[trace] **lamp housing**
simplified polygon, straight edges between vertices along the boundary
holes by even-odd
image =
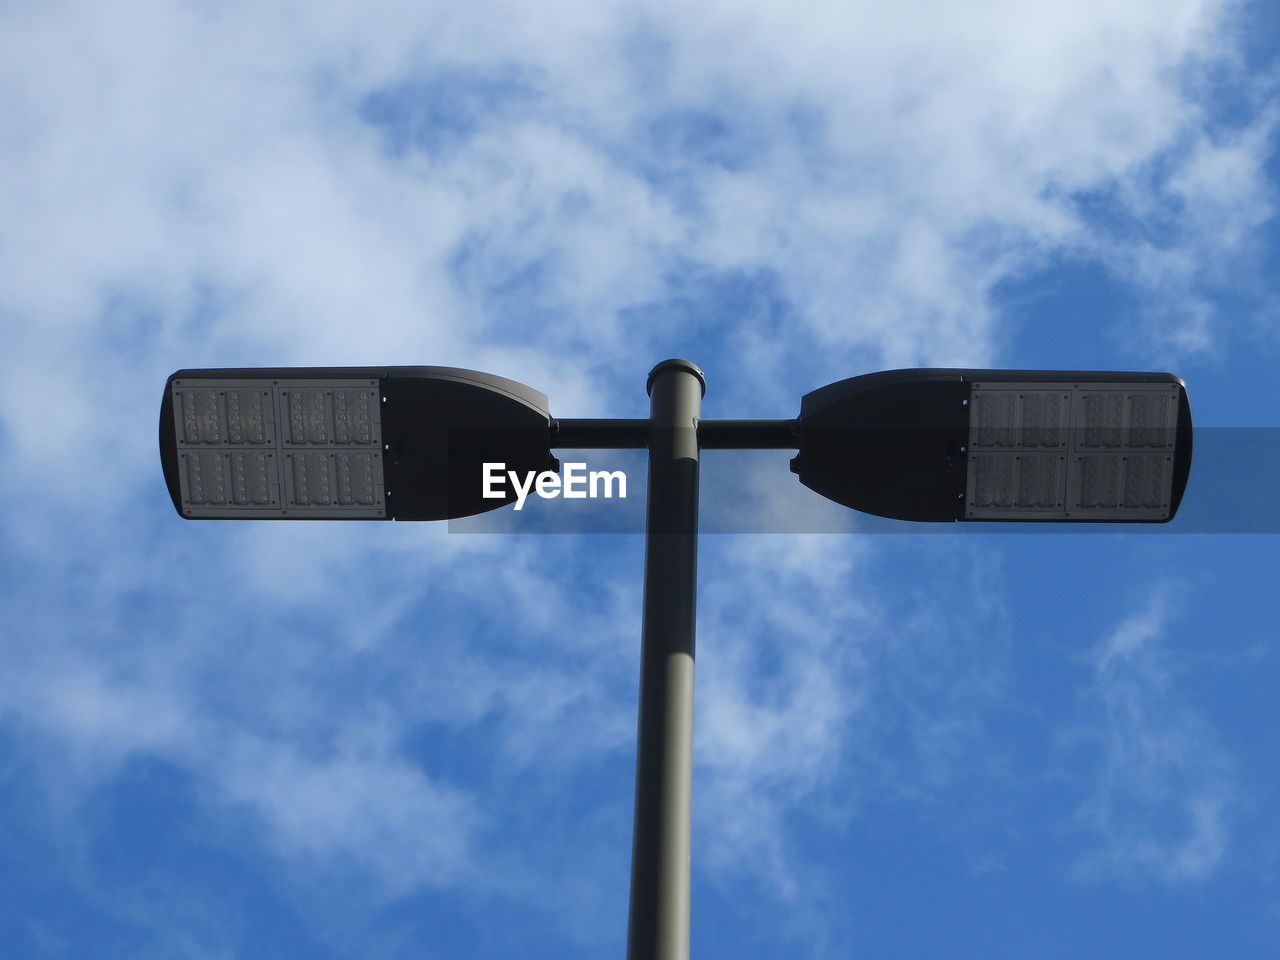
[[[482,464],[495,461],[521,472],[559,470],[550,450],[550,418],[546,396],[524,385],[488,374],[451,367],[382,367],[184,369],[173,374],[166,383],[160,414],[160,448],[165,480],[177,513],[189,519],[339,519],[438,520],[470,516],[515,502],[513,490],[496,499],[483,497]]]
[[[1192,426],[1184,381],[1168,373],[959,369],[907,369],[867,374],[831,384],[804,396],[798,421],[799,449],[790,466],[803,484],[833,501],[876,516],[909,521],[1165,522],[1176,514],[1190,471]]]

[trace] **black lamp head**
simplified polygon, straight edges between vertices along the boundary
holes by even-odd
[[[799,451],[791,466],[803,484],[834,501],[875,516],[914,521],[1165,522],[1174,516],[1185,489],[1191,461],[1191,417],[1184,383],[1166,373],[940,369],[913,369],[874,373],[833,383],[802,398]]]
[[[167,486],[178,514],[191,519],[359,519],[436,520],[470,516],[515,502],[514,491],[497,498],[484,498],[483,463],[502,463],[520,473],[559,469],[551,453],[547,397],[521,384],[485,373],[445,367],[182,369],[167,381],[160,416],[160,447]]]

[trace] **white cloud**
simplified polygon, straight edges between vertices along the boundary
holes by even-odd
[[[515,793],[548,778],[562,781],[633,749],[634,652],[639,606],[635,592],[602,586],[593,602],[572,601],[556,565],[542,568],[555,546],[487,537],[431,536],[427,527],[328,525],[296,526],[292,535],[274,542],[255,526],[225,529],[226,538],[162,545],[148,532],[155,553],[100,574],[95,568],[112,550],[96,535],[81,541],[83,567],[67,571],[67,558],[43,558],[36,563],[59,571],[66,596],[30,587],[43,581],[40,569],[27,570],[0,607],[7,622],[22,625],[0,640],[7,666],[0,688],[0,723],[18,735],[15,755],[31,767],[74,831],[88,800],[118,781],[133,762],[160,762],[191,782],[202,816],[221,824],[232,812],[276,862],[291,868],[362,876],[367,897],[400,897],[422,887],[504,888],[533,882],[525,851],[495,847],[490,837]],[[439,773],[436,747],[487,723],[486,748],[453,776]],[[483,627],[463,586],[479,577],[503,600]],[[474,644],[475,636],[513,632],[511,644]],[[388,537],[390,557],[371,548],[372,529]],[[565,611],[577,608],[573,631],[564,630]],[[477,796],[474,785],[489,780],[491,789]]]
[[[585,398],[609,390],[608,372],[680,333],[662,311],[671,268],[688,261],[724,271],[770,271],[792,309],[786,341],[768,343],[777,354],[821,348],[836,361],[976,363],[993,353],[990,287],[1008,271],[1062,245],[1097,250],[1070,197],[1119,183],[1125,208],[1142,219],[1164,198],[1139,176],[1144,164],[1181,143],[1168,178],[1188,209],[1187,245],[1196,257],[1231,247],[1269,205],[1259,173],[1269,122],[1263,117],[1226,150],[1212,145],[1201,108],[1179,84],[1181,68],[1229,53],[1217,24],[1225,4],[1185,0],[1176,4],[1093,2],[1052,9],[1000,1],[964,7],[809,4],[803,17],[784,7],[560,4],[552,8],[495,2],[463,11],[385,3],[357,18],[330,7],[129,5],[125,14],[73,3],[11,11],[0,81],[8,94],[2,311],[24,335],[23,362],[78,363],[77,343],[119,341],[100,313],[106,297],[125,295],[156,318],[130,356],[205,359],[383,362],[389,349],[406,358],[516,365]],[[389,156],[358,110],[369,95],[402,88],[430,103],[433,76],[464,70],[517,70],[528,99],[464,136],[449,154]],[[512,295],[556,320],[527,327],[493,293],[536,264],[538,287]],[[1197,268],[1173,260],[1144,283],[1157,313],[1171,272],[1189,278]],[[658,149],[656,123],[674,112],[705,121]],[[473,250],[470,278],[461,288],[449,265],[463,243]],[[1121,243],[1100,253],[1123,269],[1146,245]],[[1195,226],[1226,208],[1235,227],[1206,236]],[[6,401],[24,396],[6,376]],[[1181,339],[1193,351],[1213,335]],[[498,347],[507,338],[532,349]]]
[[[787,820],[798,805],[813,801],[847,763],[855,716],[860,716],[866,701],[863,648],[848,639],[849,632],[868,618],[862,602],[840,586],[847,583],[860,554],[844,537],[766,535],[734,538],[728,551],[716,551],[730,561],[715,583],[703,585],[700,612],[697,742],[699,830],[708,839],[705,864],[715,875],[745,871],[788,900],[798,895],[795,858],[787,854]]]
[[[994,725],[1009,698],[1006,687],[1010,644],[1000,597],[1006,594],[999,560],[953,538],[869,537],[788,534],[707,538],[704,546],[699,617],[695,795],[695,870],[729,897],[753,888],[782,906],[767,922],[806,955],[839,957],[864,926],[866,903],[834,875],[866,866],[840,861],[870,853],[851,837],[866,837],[882,819],[902,816],[932,842],[963,847],[976,861],[992,859],[990,824],[1007,813],[1017,786],[1006,766],[1010,755],[1009,735]]]
[[[1090,795],[1076,813],[1078,824],[1091,838],[1091,846],[1077,866],[1084,875],[1146,876],[1165,881],[1202,880],[1221,864],[1228,848],[1233,790],[1230,761],[1197,711],[1178,694],[1178,660],[1163,638],[1174,614],[1174,602],[1158,591],[1143,610],[1123,620],[1092,654],[1093,682],[1086,701],[1094,715],[1090,726],[1075,734],[1098,751],[1098,764]]]
[[[227,749],[219,785],[226,800],[247,805],[255,817],[265,821],[271,838],[284,854],[323,867],[332,867],[334,859],[352,861],[376,880],[386,895],[401,896],[424,885],[453,886],[463,880],[474,886],[483,876],[476,870],[473,835],[479,820],[475,797],[433,782],[420,768],[395,755],[353,753],[314,758],[302,756],[294,744],[264,742],[241,736]]]

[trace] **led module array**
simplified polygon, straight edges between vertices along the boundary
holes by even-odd
[[[1124,382],[1040,382],[972,383],[971,391],[965,519],[1123,520],[1161,520],[1169,518],[1180,385],[1167,383]]]
[[[384,518],[386,514],[383,474],[380,394],[377,380],[191,380],[174,380],[171,386],[183,514],[192,518]]]

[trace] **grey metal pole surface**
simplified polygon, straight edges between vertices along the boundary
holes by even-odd
[[[696,428],[706,384],[700,369],[685,360],[667,360],[653,368],[647,383],[651,399],[648,500],[638,746],[628,940],[628,960],[687,960],[689,952],[691,808],[699,454]]]

